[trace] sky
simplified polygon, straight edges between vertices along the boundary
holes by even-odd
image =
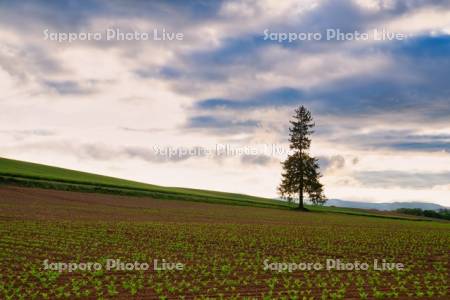
[[[311,110],[316,125],[310,154],[319,159],[326,197],[368,202],[421,201],[450,205],[450,2],[443,0],[349,0],[175,1],[100,1],[0,1],[0,156],[80,170],[168,186],[191,187],[274,197],[281,179],[281,162],[287,156],[289,121],[296,106],[303,105]]]

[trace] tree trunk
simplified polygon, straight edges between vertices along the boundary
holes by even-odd
[[[303,164],[302,149],[300,149],[300,181],[299,200],[299,209],[304,209],[303,201],[304,183],[304,169]]]
[[[299,194],[299,209],[304,209],[303,200],[303,184],[301,183]]]

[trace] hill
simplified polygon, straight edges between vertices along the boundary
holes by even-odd
[[[3,158],[0,158],[0,183],[15,184],[23,186],[46,188],[62,190],[89,192],[99,192],[134,196],[147,196],[162,199],[172,199],[229,204],[257,206],[260,207],[289,208],[286,202],[271,199],[240,194],[176,187],[167,187],[149,184],[89,173],[45,165],[15,160]]]
[[[352,201],[348,201],[336,199],[329,199],[326,204],[326,206],[332,206],[350,208],[369,209],[373,209],[387,211],[392,211],[396,210],[400,208],[417,208],[425,210],[434,210],[445,209],[446,207],[434,203],[420,202],[403,202],[381,203],[360,202]]]

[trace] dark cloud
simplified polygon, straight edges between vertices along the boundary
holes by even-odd
[[[325,83],[316,88],[305,91],[290,87],[280,88],[263,92],[249,99],[232,99],[214,98],[197,101],[196,108],[202,110],[209,110],[217,108],[236,110],[244,110],[265,107],[294,106],[302,102],[317,108],[316,113],[346,117],[372,115],[376,115],[394,111],[399,113],[418,115],[431,121],[436,121],[436,117],[447,118],[450,113],[450,87],[447,80],[450,76],[450,37],[424,37],[396,45],[384,50],[387,54],[399,57],[401,64],[397,70],[390,74],[375,74],[365,77],[346,78],[342,80],[330,83]],[[407,79],[398,76],[403,70],[414,79]]]
[[[239,37],[227,38],[222,41],[223,46],[214,50],[205,50],[192,53],[186,55],[182,58],[194,64],[201,62],[203,65],[199,65],[201,72],[207,71],[212,64],[218,67],[224,67],[218,71],[223,71],[228,69],[227,66],[236,66],[245,65],[246,67],[253,66],[259,66],[265,62],[257,55],[254,54],[256,50],[270,45],[262,39],[260,35],[253,34],[249,34],[243,37]]]
[[[33,45],[27,45],[20,49],[11,45],[6,44],[4,45],[0,45],[0,67],[10,74],[14,78],[18,79],[21,83],[25,83],[31,80],[35,77],[42,78],[46,76],[58,74],[62,72],[63,70],[62,66],[48,53],[43,49]]]
[[[242,163],[246,165],[253,165],[266,166],[275,161],[273,158],[267,155],[259,154],[261,155],[242,155],[240,160],[241,160]]]
[[[99,160],[110,160],[118,158],[139,159],[149,162],[154,163],[181,162],[193,158],[198,158],[205,157],[207,153],[206,149],[202,147],[194,147],[190,148],[182,147],[162,147],[152,148],[128,146],[119,148],[110,147],[103,145],[90,144],[79,146],[77,156],[84,158]]]
[[[43,1],[45,0],[29,1],[30,0],[11,3],[0,1],[0,23],[29,31],[36,30],[35,24],[40,24],[50,26],[57,28],[61,31],[76,31],[84,27],[91,22],[93,18],[109,18],[113,21],[115,17],[126,18],[150,18],[162,24],[174,23],[181,27],[183,24],[188,26],[191,24],[201,23],[216,17],[218,11],[223,1],[205,1],[201,0],[187,1],[142,1],[138,0],[132,1],[115,1],[91,0],[79,2],[80,1]],[[26,17],[27,22],[23,22],[24,17]]]
[[[374,24],[390,21],[394,18],[424,7],[450,7],[446,1],[394,1],[389,5],[385,5],[380,1],[380,10],[369,11],[364,9],[351,0],[336,1],[326,0],[319,3],[315,8],[296,18],[273,20],[243,34],[239,32],[231,36],[227,35],[221,41],[221,46],[203,50],[180,53],[176,59],[181,63],[168,67],[162,67],[159,71],[143,69],[136,72],[143,77],[158,76],[172,81],[173,87],[181,93],[195,93],[197,89],[193,88],[198,81],[220,84],[234,79],[237,74],[245,74],[249,76],[273,69],[279,62],[268,59],[265,49],[274,46],[281,48],[291,48],[298,53],[308,54],[337,53],[350,53],[352,57],[357,57],[363,53],[370,54],[376,54],[382,52],[381,46],[371,46],[364,49],[354,49],[348,46],[346,41],[327,41],[323,39],[319,41],[303,41],[292,43],[280,43],[276,41],[264,40],[263,30],[267,29],[271,32],[319,32],[325,35],[326,30],[330,28],[338,29],[344,33],[358,31],[363,32],[368,29],[373,29]],[[247,20],[234,17],[229,22],[244,22]],[[297,58],[288,56],[294,66]],[[217,99],[222,99],[221,95],[217,95]],[[360,63],[365,63],[362,58]],[[396,42],[392,42],[388,48]],[[216,16],[216,20],[221,18]]]
[[[339,28],[344,32],[350,32],[363,29],[365,24],[373,22],[377,18],[382,16],[369,13],[363,10],[352,1],[339,1],[327,0],[322,2],[319,6],[299,22],[304,26],[310,30],[312,29],[316,32],[322,32],[328,28]]]
[[[155,162],[159,163],[164,162],[179,162],[187,160],[191,158],[199,158],[206,157],[209,153],[207,149],[203,147],[197,146],[195,147],[164,147],[157,149],[152,149],[153,152],[149,152],[149,149],[136,147],[127,147],[121,150],[124,154],[132,158],[139,158],[151,162]]]
[[[23,1],[11,3],[0,1],[0,23],[25,31],[34,32],[42,31],[42,28],[36,27],[36,23],[42,25],[47,24],[57,27],[62,31],[67,31],[74,30],[89,22],[91,18],[100,14],[106,7],[102,5],[105,1],[85,1],[81,2],[73,1],[42,1]],[[23,22],[24,18],[26,18],[27,22]]]
[[[210,115],[205,115],[201,116],[195,116],[190,118],[184,128],[191,129],[202,129],[213,132],[218,133],[226,134],[240,132],[249,132],[254,130],[259,127],[259,122],[252,120],[237,120],[232,118],[226,117],[218,117]]]
[[[333,155],[333,156],[326,157],[328,156],[322,156],[318,157],[319,161],[319,165],[323,173],[330,172],[335,170],[339,170],[343,168],[344,168],[346,162],[344,157],[341,155]]]
[[[239,110],[240,109],[249,109],[261,107],[268,107],[289,106],[298,105],[300,101],[304,96],[302,92],[298,90],[291,88],[280,88],[268,92],[257,95],[252,98],[239,100],[223,99],[218,98],[214,99],[207,99],[200,101],[196,104],[196,108],[205,110],[220,109],[224,108],[227,109]]]
[[[110,14],[119,16],[146,17],[151,17],[161,21],[159,22],[185,23],[185,25],[189,25],[188,21],[195,24],[203,22],[217,17],[217,13],[224,1],[205,1],[201,0],[185,1],[178,0],[170,1],[165,1],[161,0],[157,1],[145,1],[135,0],[130,2],[116,1],[107,1],[106,4],[107,10]]]
[[[63,81],[59,81],[47,80],[43,82],[45,86],[61,95],[82,94],[86,94],[93,93],[95,90],[91,87],[82,87],[79,82],[69,80]]]
[[[253,68],[260,68],[261,61],[255,53],[259,48],[251,42],[252,39],[247,36],[243,38],[226,39],[221,42],[222,46],[213,50],[209,49],[203,50],[191,51],[184,53],[178,53],[175,64],[168,66],[163,66],[157,69],[152,66],[148,67],[142,67],[135,70],[135,74],[140,77],[145,79],[150,78],[161,78],[170,82],[174,90],[183,94],[191,94],[205,88],[204,83],[212,83],[220,85],[233,78],[235,73],[244,72],[253,65]],[[263,45],[261,42],[257,44]]]
[[[399,15],[409,12],[413,10],[422,8],[427,7],[433,7],[445,9],[450,7],[450,3],[446,0],[395,0],[389,5],[385,5],[383,0],[382,2],[382,8],[391,12],[392,14]]]
[[[446,134],[418,134],[410,130],[381,130],[363,134],[357,133],[353,134],[344,132],[343,136],[339,136],[335,138],[329,138],[329,141],[337,143],[343,139],[350,145],[355,148],[369,150],[382,149],[386,149],[400,151],[411,151],[434,152],[450,151],[450,135]]]
[[[448,142],[426,142],[428,143],[422,142],[406,142],[387,144],[379,144],[379,146],[388,148],[401,151],[414,151],[437,152],[450,152],[450,141]]]
[[[139,128],[123,127],[119,127],[120,130],[132,132],[150,133],[153,133],[166,131],[166,129],[160,128]]]
[[[228,110],[237,115],[258,109],[284,107],[293,108],[301,104],[311,108],[316,120],[333,119],[340,124],[339,128],[333,124],[333,131],[340,131],[338,136],[320,134],[325,128],[317,128],[318,133],[323,137],[337,142],[348,141],[368,147],[385,147],[399,150],[412,149],[428,151],[449,150],[448,141],[436,141],[432,138],[426,141],[414,141],[422,138],[412,135],[406,138],[399,136],[397,141],[389,140],[375,132],[362,137],[356,134],[360,128],[378,123],[396,122],[400,120],[406,124],[422,124],[426,127],[431,126],[441,126],[449,123],[450,107],[450,86],[447,81],[450,76],[450,36],[421,36],[404,41],[400,41],[375,45],[376,51],[390,58],[394,64],[381,72],[372,72],[366,76],[349,77],[338,80],[323,83],[314,88],[304,89],[284,87],[259,92],[250,97],[232,98],[212,98],[199,100],[195,105],[195,114],[210,113],[217,110]],[[228,123],[227,126],[240,126],[240,123]],[[345,124],[353,124],[348,129]],[[345,136],[340,135],[347,129]]]
[[[406,188],[415,188],[419,189],[424,188],[431,188],[440,185],[446,185],[450,184],[450,172],[434,173],[416,173],[396,171],[365,171],[355,173],[354,176],[359,182],[366,186],[372,187],[387,188],[397,187]]]
[[[56,135],[56,132],[52,130],[44,129],[32,129],[28,130],[0,130],[0,133],[7,134],[23,136],[36,136],[45,137],[52,136]]]
[[[141,68],[134,71],[134,72],[137,76],[145,79],[150,78],[155,78],[174,79],[178,79],[183,76],[182,72],[179,70],[175,68],[169,67],[163,67],[159,69],[156,69],[153,67],[149,68]]]

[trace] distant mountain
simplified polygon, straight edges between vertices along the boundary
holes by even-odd
[[[326,202],[325,206],[332,206],[350,208],[371,209],[384,210],[388,211],[395,210],[399,208],[419,208],[425,210],[433,210],[446,209],[446,207],[434,203],[418,202],[403,202],[381,203],[359,202],[354,201],[350,201],[335,199],[330,199]]]

